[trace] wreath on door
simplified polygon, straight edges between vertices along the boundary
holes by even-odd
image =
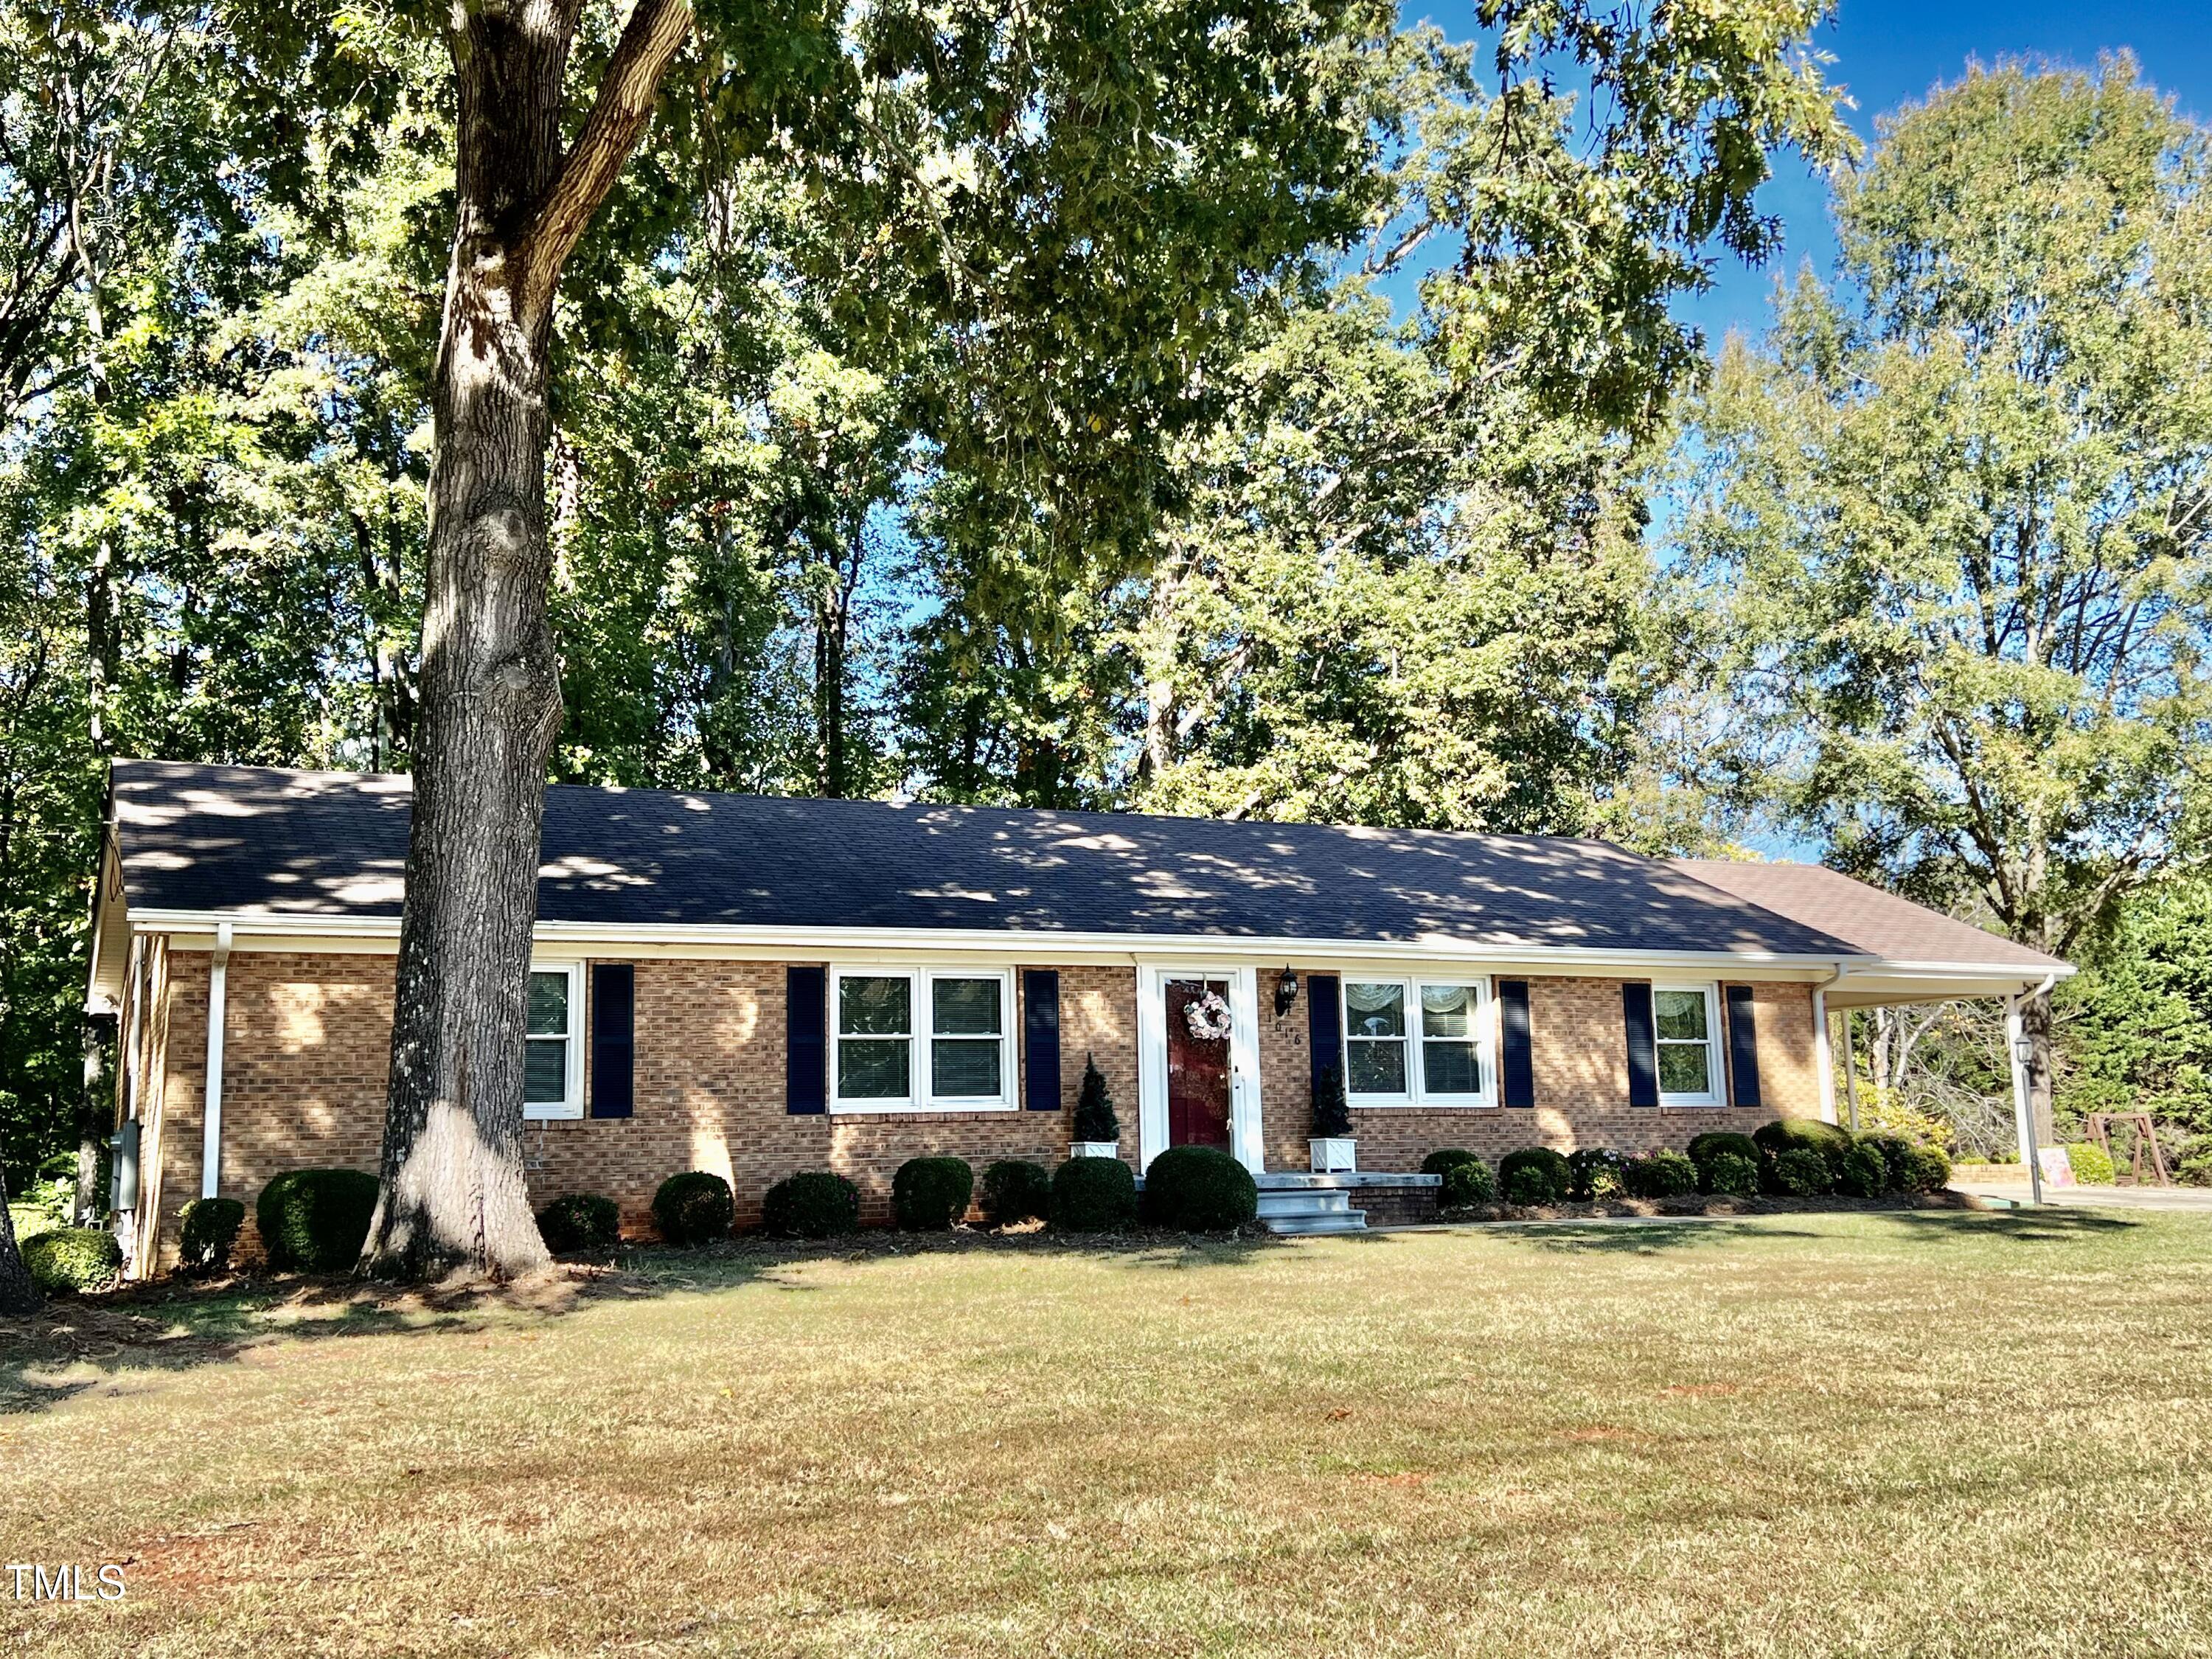
[[[1194,1039],[1203,1042],[1227,1041],[1231,1033],[1231,1013],[1228,1004],[1219,994],[1210,989],[1185,1006],[1185,1017],[1189,1033]]]

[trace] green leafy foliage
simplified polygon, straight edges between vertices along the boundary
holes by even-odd
[[[1529,1147],[1509,1152],[1500,1160],[1498,1171],[1499,1187],[1508,1201],[1519,1205],[1540,1206],[1555,1205],[1565,1200],[1571,1188],[1571,1174],[1566,1157],[1550,1147]]]
[[[1785,1145],[1774,1153],[1767,1164],[1767,1179],[1772,1191],[1785,1196],[1808,1197],[1825,1195],[1833,1190],[1836,1183],[1835,1167],[1821,1152],[1808,1145]]]
[[[348,1169],[318,1169],[283,1172],[265,1185],[256,1200],[256,1222],[264,1250],[271,1267],[327,1273],[349,1270],[359,1259],[378,1198],[378,1177],[363,1171]]]
[[[1752,1137],[1738,1131],[1704,1131],[1690,1140],[1686,1151],[1693,1163],[1702,1166],[1713,1158],[1724,1153],[1737,1156],[1757,1164],[1761,1156],[1760,1149]]]
[[[1312,1136],[1317,1139],[1342,1138],[1352,1133],[1345,1073],[1340,1063],[1325,1067],[1314,1077],[1312,1084]]]
[[[104,1289],[119,1276],[123,1259],[115,1235],[102,1229],[58,1228],[34,1236],[20,1246],[23,1262],[36,1285],[48,1292]]]
[[[1567,1155],[1569,1176],[1566,1195],[1579,1201],[1595,1201],[1619,1196],[1625,1191],[1625,1171],[1627,1160],[1617,1152],[1600,1148],[1583,1148]]]
[[[1699,1189],[1713,1196],[1752,1197],[1759,1191],[1760,1164],[1757,1159],[1725,1149],[1712,1152],[1705,1160],[1697,1164]]]
[[[1133,1172],[1119,1158],[1086,1158],[1066,1160],[1053,1175],[1049,1224],[1056,1231],[1079,1233],[1098,1233],[1126,1231],[1135,1224],[1138,1216],[1138,1195]]]
[[[897,1226],[910,1231],[945,1231],[966,1215],[974,1190],[974,1171],[964,1160],[952,1157],[926,1157],[906,1160],[894,1174],[892,1197],[893,1213]]]
[[[1146,1170],[1141,1202],[1141,1217],[1148,1224],[1186,1231],[1229,1231],[1254,1219],[1257,1212],[1257,1187],[1251,1175],[1234,1157],[1216,1148],[1188,1146],[1170,1147],[1155,1157]]]
[[[1447,1164],[1439,1172],[1443,1177],[1439,1193],[1439,1203],[1444,1208],[1457,1208],[1492,1203],[1498,1196],[1498,1179],[1489,1164],[1479,1158],[1471,1157]]]
[[[1784,1116],[1758,1127],[1751,1137],[1759,1152],[1771,1160],[1790,1150],[1805,1150],[1821,1158],[1833,1171],[1853,1145],[1848,1130],[1816,1119]]]
[[[763,1200],[763,1229],[769,1236],[816,1239],[841,1236],[855,1231],[860,1224],[860,1193],[853,1182],[842,1176],[828,1170],[796,1173],[770,1186]]]
[[[1863,1199],[1871,1199],[1891,1188],[1887,1162],[1880,1149],[1861,1143],[1851,1145],[1833,1167],[1836,1190],[1846,1195]]]
[[[1929,1194],[1942,1190],[1948,1186],[1952,1173],[1951,1161],[1941,1149],[1926,1146],[1916,1146],[1911,1149],[1905,1163],[1905,1189],[1914,1194]]]
[[[1050,1214],[1052,1173],[1038,1164],[1020,1160],[997,1160],[987,1167],[981,1184],[980,1205],[989,1224],[1002,1227],[1032,1219],[1043,1219]]]
[[[1631,1196],[1645,1199],[1667,1199],[1695,1193],[1699,1187],[1698,1169],[1687,1154],[1671,1149],[1662,1149],[1627,1160],[1620,1172],[1623,1187]]]
[[[538,1212],[537,1218],[540,1234],[549,1250],[557,1255],[605,1255],[614,1251],[620,1243],[620,1209],[614,1200],[600,1194],[571,1194],[555,1198]]]
[[[2112,1159],[2103,1147],[2094,1143],[2069,1143],[2063,1147],[2069,1166],[2076,1182],[2085,1185],[2108,1186],[2114,1184],[2116,1173]]]
[[[684,1248],[729,1237],[734,1224],[734,1201],[727,1182],[718,1174],[696,1170],[679,1173],[665,1179],[656,1190],[651,1206],[655,1222],[664,1239],[672,1245]]]
[[[189,1201],[179,1212],[181,1261],[189,1271],[216,1273],[229,1266],[231,1253],[245,1221],[244,1202],[234,1199],[204,1197]]]
[[[1466,1149],[1449,1148],[1434,1151],[1425,1155],[1419,1166],[1419,1173],[1441,1176],[1454,1165],[1482,1162],[1478,1154]]]
[[[1109,1086],[1092,1056],[1086,1055],[1085,1068],[1073,1117],[1073,1134],[1075,1140],[1096,1143],[1118,1142],[1120,1127]]]

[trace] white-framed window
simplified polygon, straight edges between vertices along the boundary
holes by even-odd
[[[1013,976],[1010,971],[992,969],[915,969],[855,966],[832,969],[830,985],[831,1110],[840,1112],[1012,1109],[1014,1104]]]
[[[1655,1056],[1662,1106],[1710,1106],[1722,1103],[1719,1034],[1721,1029],[1717,988],[1711,984],[1653,987]]]
[[[1416,1104],[1486,1106],[1492,1103],[1488,1051],[1492,1018],[1488,982],[1477,977],[1390,979],[1346,975],[1342,981],[1346,1083],[1350,1103],[1364,1106]]]
[[[533,963],[530,970],[526,1021],[525,1118],[538,1121],[580,1118],[583,1115],[584,1072],[582,1024],[584,1012],[583,966],[582,963]]]

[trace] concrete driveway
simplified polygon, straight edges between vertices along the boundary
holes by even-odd
[[[2057,1188],[2045,1185],[2044,1195],[2045,1204],[2093,1208],[2186,1210],[2212,1212],[2212,1188],[2191,1187],[2087,1187]],[[1954,1182],[1954,1188],[1981,1197],[2025,1205],[2031,1201],[2031,1188],[2027,1180],[2015,1182]]]

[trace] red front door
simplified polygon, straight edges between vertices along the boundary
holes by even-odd
[[[1227,981],[1170,981],[1165,987],[1168,1086],[1168,1141],[1170,1146],[1195,1145],[1228,1148],[1231,1139],[1230,1040],[1198,1038],[1191,1033],[1188,1009],[1210,990],[1227,1001]]]

